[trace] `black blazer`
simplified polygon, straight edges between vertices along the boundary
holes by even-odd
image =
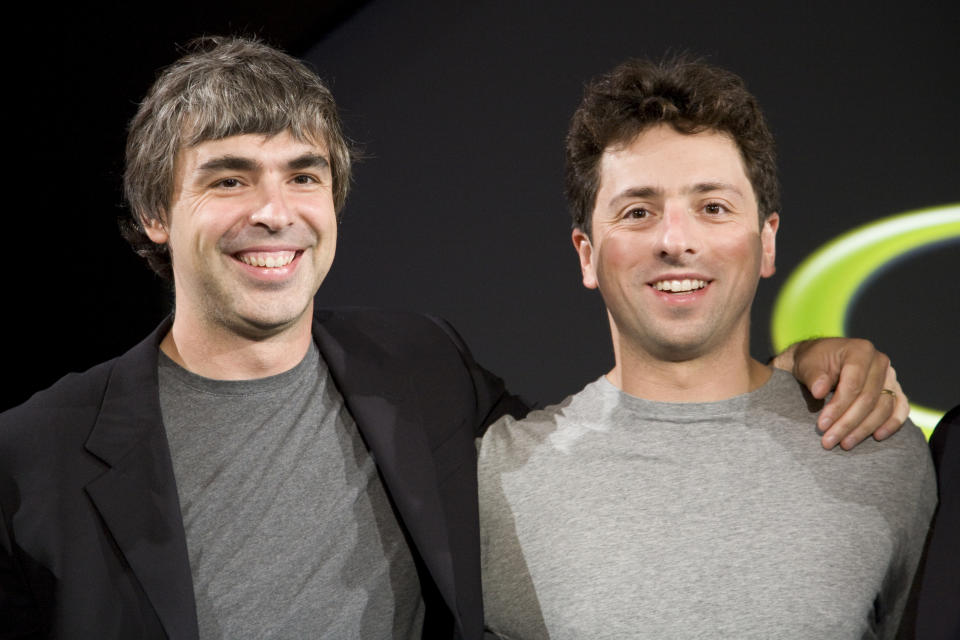
[[[936,427],[930,440],[930,444],[937,473],[939,504],[931,526],[923,563],[920,572],[920,586],[916,624],[916,637],[921,640],[960,639],[960,405],[947,413]]]
[[[198,631],[191,574],[170,455],[160,412],[157,376],[157,346],[170,327],[168,319],[152,335],[123,355],[80,374],[71,374],[0,418],[0,636],[32,635],[71,638],[197,638]],[[492,421],[507,412],[522,416],[526,408],[505,390],[501,381],[477,365],[458,335],[447,324],[415,314],[365,310],[319,310],[314,315],[313,336],[376,464],[414,553],[427,607],[424,637],[481,638],[483,625],[474,438]]]

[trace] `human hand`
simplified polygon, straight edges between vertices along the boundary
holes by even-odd
[[[833,396],[820,413],[817,426],[823,433],[821,442],[824,448],[831,450],[838,442],[843,449],[850,450],[871,434],[878,440],[888,437],[900,428],[909,414],[909,403],[896,378],[896,373],[887,356],[878,350],[867,340],[851,338],[821,338],[793,344],[772,360],[773,366],[789,371],[808,388],[815,398],[822,399],[833,389]]]

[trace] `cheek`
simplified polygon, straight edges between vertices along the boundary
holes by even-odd
[[[636,263],[642,251],[637,238],[625,233],[611,233],[604,239],[598,249],[599,259],[597,263],[598,273],[607,273],[614,274],[628,269]]]
[[[332,197],[327,196],[319,198],[310,196],[291,203],[300,213],[303,219],[310,227],[323,234],[337,233],[337,220]]]
[[[738,271],[746,277],[753,278],[759,277],[761,266],[762,248],[759,235],[755,233],[749,233],[733,237],[719,238],[713,244],[715,255],[720,256],[732,271]]]
[[[332,206],[318,213],[316,217],[318,228],[320,228],[324,233],[336,236],[338,225],[336,215]]]
[[[209,206],[197,212],[194,222],[194,226],[197,248],[220,246],[223,242],[228,245],[242,235],[249,226],[249,217],[246,213],[247,209],[234,206],[230,206],[225,203],[223,206]]]
[[[325,245],[328,252],[332,254],[336,249],[338,230],[335,217],[331,214],[329,218],[325,219],[323,226],[315,228],[318,236],[318,241],[321,245]]]

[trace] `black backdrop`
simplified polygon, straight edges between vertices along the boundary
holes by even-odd
[[[779,236],[777,277],[762,283],[754,315],[754,353],[769,355],[769,308],[786,276],[807,255],[832,237],[866,222],[906,211],[960,202],[957,150],[960,139],[960,20],[956,2],[808,2],[782,9],[769,2],[712,3],[704,2],[485,2],[460,3],[375,0],[363,2],[272,3],[269,12],[250,3],[215,3],[198,12],[164,4],[164,13],[108,11],[37,16],[22,27],[35,38],[28,50],[8,43],[10,158],[18,168],[8,192],[10,305],[3,316],[8,376],[1,409],[16,404],[68,371],[80,370],[122,351],[151,329],[169,307],[169,295],[117,236],[124,127],[158,67],[178,57],[174,45],[200,33],[253,32],[309,60],[334,89],[351,137],[365,150],[345,212],[335,267],[320,293],[321,303],[413,308],[446,316],[459,328],[480,360],[505,377],[512,387],[535,401],[554,401],[610,368],[612,358],[600,296],[581,288],[562,191],[562,138],[585,81],[625,58],[688,50],[741,74],[763,105],[778,141],[784,205]],[[875,277],[861,293],[849,321],[851,333],[872,339],[893,357],[904,385],[915,401],[943,410],[959,402],[960,243],[952,241],[901,260]]]

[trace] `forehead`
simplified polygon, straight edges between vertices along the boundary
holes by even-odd
[[[637,186],[667,189],[712,182],[750,186],[741,154],[734,140],[727,134],[714,130],[690,134],[680,133],[668,125],[662,124],[644,130],[629,141],[607,147],[602,156],[600,166],[600,193],[608,194]],[[603,201],[598,197],[598,205]]]

